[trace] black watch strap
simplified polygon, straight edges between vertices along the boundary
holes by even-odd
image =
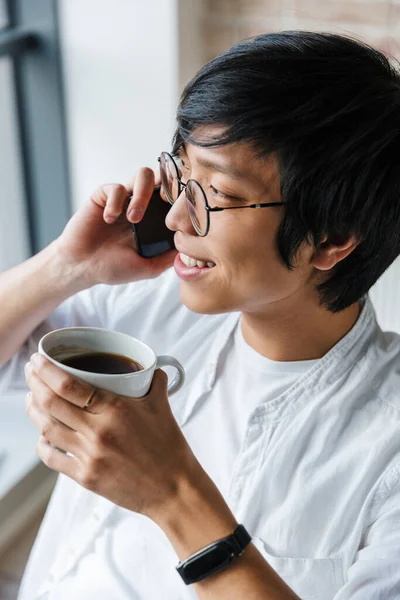
[[[210,544],[179,563],[176,568],[185,583],[190,584],[200,581],[228,566],[234,559],[242,554],[244,550],[251,540],[251,537],[243,525],[239,525],[232,534],[224,538],[218,540]]]

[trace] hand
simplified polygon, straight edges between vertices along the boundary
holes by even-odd
[[[140,400],[120,396],[101,390],[96,390],[93,401],[84,411],[83,407],[93,391],[93,387],[63,371],[39,354],[34,354],[25,368],[27,383],[31,391],[27,396],[26,407],[27,414],[41,434],[37,448],[38,455],[47,466],[72,478],[84,487],[105,497],[124,508],[141,513],[157,521],[167,514],[180,490],[189,481],[201,482],[206,475],[192,452],[172,414],[167,395],[167,375],[159,369],[155,372],[150,392]],[[67,455],[52,447],[51,443],[71,454]]]
[[[100,283],[115,284],[156,277],[172,265],[177,252],[173,250],[151,259],[140,257],[136,251],[135,239],[131,223],[140,221],[146,209],[156,183],[154,172],[147,168],[142,168],[127,188],[120,184],[106,184],[98,188],[88,201],[70,220],[55,244],[58,253],[70,268],[76,268],[83,276],[88,286]]]

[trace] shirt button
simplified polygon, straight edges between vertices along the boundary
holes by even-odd
[[[97,522],[100,520],[100,514],[99,516],[98,512],[94,511],[92,514],[92,519]]]
[[[49,575],[48,573],[47,579],[49,583],[53,583],[55,580],[55,579],[54,575],[50,573]]]

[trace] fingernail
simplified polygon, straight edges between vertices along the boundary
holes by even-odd
[[[104,219],[107,223],[111,224],[112,223],[116,220],[116,217],[115,217],[110,214],[104,214]]]
[[[136,208],[137,209],[133,209],[130,211],[128,216],[129,220],[136,222],[140,221],[142,218],[144,213],[143,210]]]

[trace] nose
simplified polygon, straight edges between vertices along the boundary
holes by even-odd
[[[168,213],[165,222],[167,227],[172,231],[181,231],[188,234],[197,236],[197,234],[190,219],[187,208],[187,201],[185,191],[184,189],[174,203]]]

